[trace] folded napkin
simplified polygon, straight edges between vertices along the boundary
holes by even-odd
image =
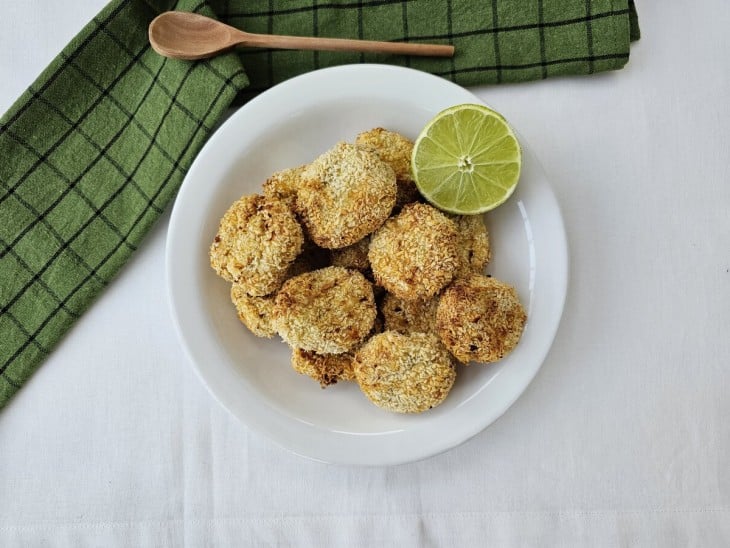
[[[464,85],[521,81],[559,75],[584,74],[621,68],[628,60],[630,41],[639,37],[635,8],[630,0],[495,0],[477,3],[466,0],[405,0],[252,2],[244,0],[158,0],[114,0],[78,34],[0,120],[0,409],[12,397],[127,260],[176,193],[190,164],[227,107],[294,75],[324,66],[367,61],[400,64],[434,73]],[[151,50],[147,38],[148,23],[160,12],[172,9],[192,11],[220,18],[249,32],[347,37],[381,40],[454,43],[457,55],[452,59],[433,59],[326,52],[251,50],[194,63],[164,59]]]

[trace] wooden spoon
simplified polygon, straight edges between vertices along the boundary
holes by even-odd
[[[193,60],[211,57],[237,46],[288,49],[343,51],[383,53],[409,55],[450,57],[454,55],[454,46],[447,45],[424,44],[310,37],[254,34],[245,32],[210,18],[194,13],[170,11],[159,15],[149,24],[149,39],[153,49],[163,56],[179,59]]]

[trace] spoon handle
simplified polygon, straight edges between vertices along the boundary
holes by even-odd
[[[245,47],[265,47],[279,49],[315,50],[326,51],[341,51],[382,53],[402,55],[451,57],[454,55],[454,46],[450,45],[423,44],[413,43],[374,41],[313,37],[253,34],[249,33],[241,33],[240,41],[237,40],[238,44]]]

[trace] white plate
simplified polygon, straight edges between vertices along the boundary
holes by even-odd
[[[215,132],[194,162],[179,193],[171,217],[167,245],[167,269],[170,303],[180,338],[197,372],[217,399],[242,422],[295,453],[326,462],[374,465],[389,465],[421,459],[454,447],[481,431],[507,410],[534,377],[550,348],[561,317],[567,285],[567,245],[559,207],[542,170],[524,142],[523,174],[514,196],[486,217],[494,253],[488,272],[516,286],[529,318],[519,346],[505,360],[488,366],[459,367],[455,387],[440,407],[416,416],[388,413],[370,404],[354,383],[341,383],[323,390],[308,378],[295,373],[289,365],[290,351],[281,341],[255,338],[239,322],[229,298],[229,284],[216,276],[209,265],[208,250],[219,221],[229,205],[243,194],[260,192],[262,182],[274,171],[308,162],[340,140],[352,140],[358,132],[381,126],[415,138],[424,124],[439,111],[453,104],[482,102],[466,90],[443,79],[411,69],[377,65],[353,65],[315,71],[279,84],[242,107]]]

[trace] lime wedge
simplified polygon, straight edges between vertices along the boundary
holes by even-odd
[[[411,163],[413,177],[420,192],[429,202],[440,209],[457,214],[476,214],[488,211],[505,202],[513,192],[519,179],[521,167],[521,149],[514,133],[504,118],[498,113],[482,105],[472,104],[461,104],[449,108],[436,115],[423,129],[415,142]]]

